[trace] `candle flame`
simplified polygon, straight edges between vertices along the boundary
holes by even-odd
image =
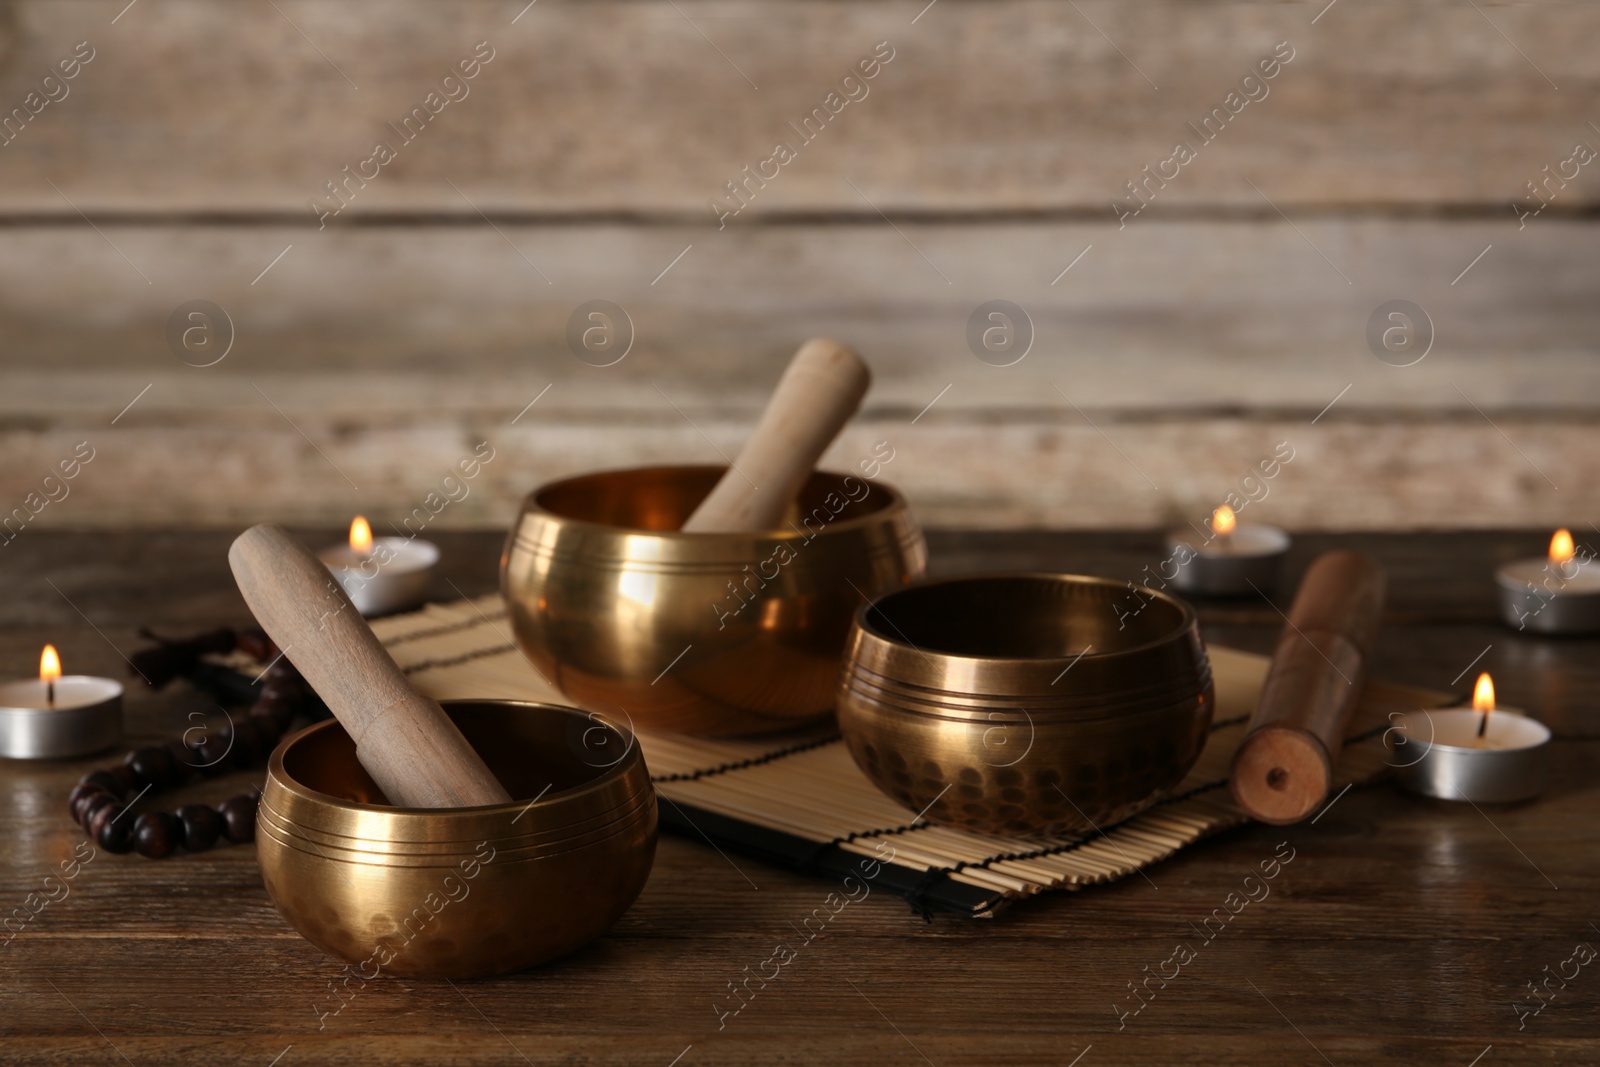
[[[1214,531],[1218,536],[1229,536],[1237,526],[1237,522],[1234,510],[1225,504],[1214,510],[1212,526]]]
[[[370,525],[364,517],[358,515],[352,521],[349,532],[349,545],[352,550],[363,555],[370,554],[373,546],[373,539]]]
[[[1551,563],[1560,564],[1568,563],[1574,558],[1575,550],[1573,538],[1567,529],[1563,528],[1557,530],[1551,539],[1548,552],[1548,558]]]
[[[1493,711],[1495,707],[1495,692],[1491,677],[1488,672],[1484,672],[1479,675],[1474,688],[1472,705],[1474,711],[1487,713]]]
[[[58,679],[63,675],[58,652],[52,644],[46,644],[43,648],[40,661],[39,676],[42,682],[51,682]]]

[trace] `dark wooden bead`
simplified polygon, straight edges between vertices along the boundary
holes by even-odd
[[[166,812],[145,812],[137,817],[134,823],[133,834],[135,847],[140,854],[149,858],[163,858],[171,854],[178,846],[182,838],[183,828],[177,817]]]
[[[136,792],[143,787],[143,783],[138,781],[133,771],[123,763],[106,768],[105,772],[119,784],[118,795],[125,796],[132,792]]]
[[[214,808],[203,804],[188,804],[178,808],[177,815],[181,822],[183,833],[183,846],[191,852],[205,851],[213,847],[226,828],[224,819]]]
[[[87,817],[87,831],[89,836],[98,840],[106,825],[127,810],[125,805],[114,799],[111,804],[100,804]],[[132,822],[131,817],[120,820],[119,824],[131,828]]]
[[[160,789],[175,783],[177,769],[173,755],[166,747],[149,746],[137,749],[129,753],[124,762],[137,778],[141,786],[148,784]]]
[[[281,729],[285,728],[287,723],[295,713],[294,706],[289,702],[278,700],[269,700],[264,698],[259,700],[250,708],[248,717],[261,719],[272,722]]]
[[[109,805],[120,805],[120,801],[115,797],[103,791],[99,791],[81,801],[76,809],[75,820],[87,831],[91,828],[93,817],[99,810]]]
[[[261,713],[270,715],[283,728],[309,704],[309,696],[298,687],[282,688],[275,685],[268,688],[257,701],[253,708],[259,709]]]
[[[203,738],[196,735],[199,742],[193,750],[192,759],[201,775],[214,776],[226,772],[232,766],[231,753],[233,741],[231,728],[219,726],[208,730]]]
[[[79,781],[78,785],[96,784],[114,796],[121,796],[125,791],[118,777],[114,776],[107,770],[97,770],[86,775]]]
[[[266,680],[267,684],[284,699],[299,701],[306,699],[310,691],[308,684],[288,660],[280,660],[268,674]]]
[[[218,808],[226,826],[226,835],[231,843],[245,843],[254,840],[257,799],[254,795],[239,795],[226,801]]]
[[[127,810],[120,802],[100,808],[91,821],[89,833],[98,846],[112,853],[126,853],[132,851],[134,844],[132,829],[133,820],[122,816]]]
[[[74,821],[81,821],[80,804],[88,798],[97,795],[109,795],[108,791],[97,783],[81,782],[75,785],[68,798],[69,810],[72,814]]]
[[[298,685],[288,679],[268,676],[257,695],[257,702],[271,704],[293,703],[301,699],[303,695]]]
[[[235,648],[259,662],[267,663],[277,656],[278,651],[267,636],[259,630],[242,630],[235,633]]]
[[[173,760],[172,781],[174,785],[180,785],[187,781],[197,773],[198,758],[192,746],[188,744],[180,737],[167,742],[164,746]],[[188,735],[196,740],[199,735]]]
[[[299,690],[304,684],[303,678],[286,657],[279,657],[274,660],[272,664],[264,673],[263,681],[266,687],[286,687],[291,690]]]

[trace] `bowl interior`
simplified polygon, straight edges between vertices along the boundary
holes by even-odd
[[[598,472],[553,483],[536,492],[535,501],[542,509],[563,518],[637,530],[662,532],[678,530],[718,482],[726,468],[714,466],[673,466]],[[806,481],[785,519],[793,523],[820,507],[834,494],[833,503],[847,501],[831,524],[866,517],[891,506],[893,494],[858,475],[817,471]]]
[[[515,801],[525,803],[543,794],[544,802],[604,779],[624,763],[622,757],[635,742],[633,738],[596,716],[573,709],[506,701],[446,701],[441,705]],[[393,806],[357,760],[354,742],[336,721],[320,729],[313,729],[291,743],[283,754],[283,770],[296,783],[336,800],[376,806]]]
[[[885,640],[947,655],[1016,659],[1053,659],[1076,656],[1088,649],[1096,656],[1138,649],[1164,641],[1189,625],[1193,615],[1181,602],[1161,594],[1135,595],[1122,582],[1081,576],[1020,574],[961,578],[923,584],[890,593],[864,609],[862,626]]]

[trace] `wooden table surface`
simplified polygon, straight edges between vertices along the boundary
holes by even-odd
[[[742,860],[753,886],[703,843],[667,836],[645,893],[609,935],[564,961],[507,977],[472,982],[376,981],[319,1029],[318,1010],[341,966],[295,935],[268,902],[250,845],[157,861],[100,853],[0,951],[0,1063],[17,1064],[607,1063],[659,1065],[782,1063],[1052,1064],[1431,1063],[1451,1065],[1600,1062],[1600,966],[1569,963],[1579,943],[1598,944],[1600,641],[1522,637],[1495,624],[1491,571],[1495,562],[1541,552],[1543,535],[1527,533],[1302,536],[1289,569],[1297,575],[1314,552],[1338,543],[1372,551],[1391,572],[1390,606],[1374,669],[1394,681],[1461,690],[1479,668],[1493,671],[1502,703],[1527,707],[1556,731],[1547,790],[1535,803],[1490,809],[1412,798],[1387,785],[1351,791],[1314,825],[1240,828],[1116,885],[1034,900],[993,921],[924,920],[885,894],[849,909],[720,1032],[713,1004],[835,886]],[[31,676],[43,640],[60,647],[68,672],[122,676],[141,624],[174,634],[249,619],[226,571],[229,531],[57,532],[28,530],[0,552],[0,677]],[[72,782],[122,753],[70,763],[0,763],[0,858],[6,914],[23,903],[83,838],[63,809]],[[929,536],[936,572],[1028,567],[1132,577],[1164,557],[1155,533],[934,533]],[[1157,969],[1258,863],[1287,841],[1295,854],[1262,901],[1249,906],[1137,1015],[1118,1020],[1133,1004],[1128,984]],[[439,534],[446,562],[437,595],[491,591],[500,535]],[[180,684],[161,694],[129,689],[129,742],[175,735],[207,701]],[[1260,603],[1201,607],[1206,639],[1267,652],[1280,625],[1275,609]],[[160,800],[168,810],[187,799],[221,799],[260,778],[238,771]],[[1555,973],[1541,1011],[1526,987]],[[305,531],[312,545],[336,539],[331,531]]]

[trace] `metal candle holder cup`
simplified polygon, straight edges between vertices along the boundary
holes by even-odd
[[[637,898],[652,867],[657,835],[657,802],[634,737],[588,713],[553,705],[480,700],[444,702],[443,708],[516,800],[510,804],[460,808],[391,808],[357,760],[353,743],[336,720],[319,723],[284,740],[272,755],[258,816],[258,859],[269,895],[291,925],[319,948],[351,963],[363,981],[385,974],[432,978],[470,978],[514,971],[569,953],[607,930]]]
[[[1400,714],[1385,738],[1397,782],[1410,792],[1450,800],[1466,800],[1476,803],[1511,803],[1534,798],[1546,787],[1550,729],[1541,722],[1506,710],[1492,712],[1484,738],[1476,737],[1481,721],[1481,712],[1451,708]]]
[[[1200,754],[1215,706],[1211,674],[1192,608],[1180,600],[1153,590],[1148,606],[1124,625],[1116,609],[1126,583],[1074,575],[1006,574],[923,582],[886,595],[858,610],[838,691],[839,727],[858,766],[886,794],[935,823],[988,834],[1060,836],[1091,831],[1137,813],[1184,777]]]
[[[859,476],[816,471],[802,488],[783,530],[746,533],[682,533],[678,528],[716,484],[725,467],[681,466],[608,471],[551,483],[529,494],[507,540],[500,579],[517,644],[538,669],[577,704],[629,720],[638,727],[709,736],[749,735],[779,731],[824,718],[832,711],[839,662],[854,610],[865,599],[921,576],[926,560],[926,545],[903,497],[891,487]]]
[[[44,684],[31,680],[0,683],[0,757],[23,759],[69,759],[108,749],[123,739],[122,686],[113,680],[89,676],[69,675],[59,678],[55,684],[60,703],[50,707],[42,700]]]

